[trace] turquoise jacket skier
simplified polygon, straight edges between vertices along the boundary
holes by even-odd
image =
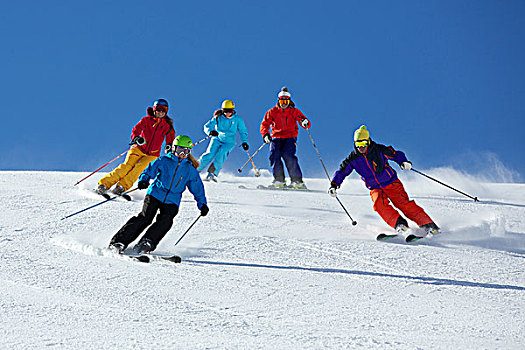
[[[243,119],[237,115],[234,109],[235,107],[233,101],[225,100],[222,105],[222,109],[216,111],[213,116],[204,126],[204,132],[212,137],[207,149],[201,156],[199,160],[200,165],[196,170],[201,171],[213,161],[215,169],[210,175],[217,176],[222,168],[225,161],[229,154],[236,144],[236,134],[239,133],[242,144],[244,150],[248,150],[248,132]]]
[[[152,179],[155,179],[152,185],[148,187],[147,195],[151,195],[163,203],[180,205],[182,193],[188,188],[193,195],[197,203],[197,206],[200,210],[203,205],[207,204],[203,183],[198,173],[189,159],[181,159],[172,153],[169,154],[162,156],[148,165],[148,166],[140,176],[139,181],[144,181],[148,182]]]

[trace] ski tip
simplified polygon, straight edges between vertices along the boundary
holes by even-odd
[[[144,263],[148,263],[150,262],[150,258],[149,257],[144,255],[139,255],[141,256],[134,257],[132,258],[140,262]]]
[[[409,235],[405,238],[406,243],[407,242],[408,243],[417,241],[425,237],[420,236],[418,236],[411,234]]]

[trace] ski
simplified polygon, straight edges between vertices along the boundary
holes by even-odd
[[[162,260],[169,261],[175,263],[181,263],[182,261],[181,257],[177,255],[166,255],[154,254],[148,253],[147,256],[157,260]]]
[[[406,243],[415,242],[421,239],[425,238],[425,236],[417,236],[413,234],[409,234],[405,239]]]
[[[388,240],[393,238],[400,237],[400,235],[399,234],[395,234],[379,233],[381,234],[377,235],[376,240],[381,241]]]
[[[121,253],[115,252],[117,255],[122,256],[123,256],[132,260],[144,263],[148,263],[150,262],[150,258],[146,255],[142,254],[138,254],[131,252],[119,252]]]
[[[253,190],[257,189],[259,190],[286,191],[308,192],[312,192],[312,190],[305,188],[299,189],[301,188],[295,188],[291,186],[281,187],[275,187],[269,186],[259,185],[255,188],[247,187],[243,185],[239,185],[238,188],[242,189]]]

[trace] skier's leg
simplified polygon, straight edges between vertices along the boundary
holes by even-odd
[[[219,173],[222,168],[224,163],[232,149],[234,148],[235,144],[223,143],[217,152],[213,162],[215,168],[213,172],[216,177]]]
[[[296,138],[289,138],[283,139],[285,142],[282,151],[282,155],[291,180],[293,182],[302,182],[302,172],[300,168],[296,154]]]
[[[162,239],[170,229],[172,226],[174,217],[177,215],[179,209],[178,205],[174,204],[165,204],[161,203],[159,213],[156,218],[155,222],[149,227],[145,234],[140,241],[148,240],[151,244],[152,248],[151,250],[155,250],[157,246]]]
[[[116,183],[130,171],[138,160],[144,155],[137,147],[131,147],[126,156],[125,161],[112,171],[103,177],[99,180],[98,185],[104,185],[108,189],[112,187]]]
[[[203,170],[213,159],[215,157],[218,150],[221,144],[221,142],[217,140],[219,139],[213,138],[212,139],[209,144],[207,150],[200,157],[198,161],[200,164],[198,168],[197,169],[199,172]]]
[[[381,189],[374,189],[370,191],[370,195],[374,204],[373,203],[373,208],[388,225],[394,228],[398,219],[400,215],[390,204],[390,202],[385,192]]]
[[[405,190],[403,185],[399,179],[390,185],[385,188],[385,191],[395,207],[396,207],[400,210],[405,214],[407,218],[413,221],[419,226],[427,224],[433,222],[433,221],[422,208],[417,205],[414,201],[409,199],[408,195]]]
[[[141,174],[150,163],[159,157],[147,155],[143,155],[128,172],[128,173],[119,180],[117,184],[123,187],[125,191],[129,190],[137,180]]]
[[[152,196],[151,195],[147,195],[144,200],[143,209],[138,215],[131,218],[124,225],[113,237],[110,242],[110,244],[117,243],[122,243],[126,246],[133,242],[153,220],[161,202]]]
[[[285,180],[284,167],[281,158],[282,155],[281,152],[282,139],[273,139],[270,144],[270,152],[269,156],[270,162],[271,168],[272,166],[274,180],[277,181],[284,182]]]

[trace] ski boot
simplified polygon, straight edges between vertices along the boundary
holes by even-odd
[[[102,185],[99,185],[95,191],[96,193],[100,195],[104,195],[107,191],[109,189],[105,186],[101,184]]]
[[[409,231],[408,222],[401,216],[400,215],[396,222],[395,229],[396,233],[402,235],[404,235]]]
[[[117,242],[112,242],[111,244],[110,242],[109,248],[108,246],[109,250],[110,250],[118,254],[120,254],[124,251],[126,247],[123,243]]]
[[[284,188],[286,187],[286,183],[282,181],[276,180],[275,180],[267,187],[272,188]]]
[[[216,177],[213,173],[209,172],[208,173],[208,174],[205,179],[205,181],[211,182],[209,181],[216,182],[217,182],[217,178]]]
[[[121,195],[125,192],[125,190],[121,185],[117,185],[112,191],[112,193],[113,193],[120,196]]]
[[[431,234],[434,235],[439,233],[440,231],[439,227],[433,222],[423,225],[421,225],[420,228],[424,229],[427,234]]]
[[[142,254],[151,252],[153,250],[153,246],[150,240],[146,239],[138,242],[133,249],[137,254]]]
[[[305,182],[298,180],[300,181],[292,181],[290,187],[294,188],[295,189],[303,190],[307,189],[307,188],[304,183]]]

